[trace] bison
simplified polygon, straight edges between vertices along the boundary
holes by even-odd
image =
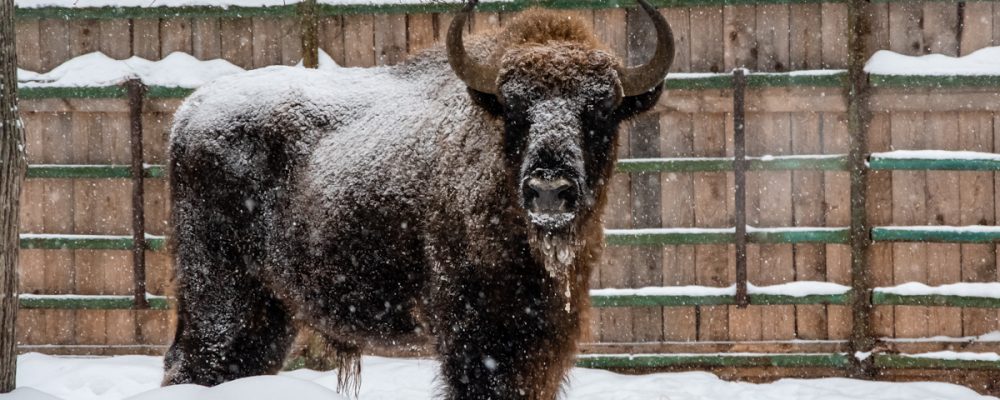
[[[298,327],[310,326],[339,351],[342,380],[358,372],[360,352],[369,347],[432,341],[441,363],[440,379],[445,399],[555,399],[573,361],[589,301],[587,280],[603,246],[602,211],[616,159],[617,133],[621,122],[650,108],[660,98],[662,83],[673,58],[673,37],[667,21],[646,0],[637,1],[655,25],[657,45],[652,60],[631,68],[602,46],[582,21],[550,11],[527,10],[500,31],[464,43],[463,32],[477,2],[470,0],[451,22],[444,46],[429,49],[394,67],[324,71],[285,67],[264,68],[217,80],[193,93],[176,113],[169,146],[177,307],[177,332],[165,358],[165,384],[191,383],[213,385],[246,376],[275,373],[281,366]]]

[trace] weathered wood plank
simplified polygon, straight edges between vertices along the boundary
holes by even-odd
[[[340,16],[331,16],[320,19],[319,38],[321,50],[325,51],[337,64],[342,66],[346,65],[345,55],[344,30],[343,18]]]
[[[745,68],[756,69],[758,65],[758,39],[756,33],[757,23],[756,6],[725,6],[723,10],[724,30],[725,43],[724,48],[724,66],[727,71],[736,68]]]
[[[765,4],[757,6],[757,26],[756,30],[757,50],[757,70],[768,72],[783,72],[789,70],[790,60],[790,43],[789,4]]]
[[[407,37],[407,50],[411,55],[431,46],[435,43],[434,14],[411,14],[407,16],[407,27],[406,31]]]
[[[961,24],[962,32],[959,45],[959,55],[967,55],[979,49],[993,45],[994,42],[993,37],[994,23],[993,12],[994,4],[991,2],[966,2],[963,17]]]
[[[846,172],[825,172],[823,177],[824,195],[824,218],[826,226],[850,226],[850,175]],[[845,113],[823,113],[820,118],[823,154],[845,154],[849,152],[849,135]],[[851,285],[851,250],[849,245],[825,245],[825,280],[844,285]],[[848,306],[827,306],[826,310],[827,328],[826,333],[828,339],[848,339],[853,324],[851,311]]]
[[[823,41],[824,37],[822,4],[795,4],[789,6],[789,62],[789,70],[801,70],[820,69],[824,68],[823,61]]]
[[[923,31],[921,27],[922,16],[922,3],[916,2],[895,2],[889,4],[889,49],[901,54],[912,55],[923,55],[926,47],[924,42]]]
[[[222,57],[233,64],[245,69],[253,68],[254,64],[253,26],[252,20],[243,18],[222,18],[220,21],[220,49]]]
[[[266,17],[254,17],[252,20],[252,44],[253,52],[252,56],[253,68],[259,68],[268,66],[281,64],[281,37],[280,20]]]
[[[966,172],[959,174],[960,217],[958,222],[962,225],[995,225],[995,196],[993,183],[995,172]],[[995,152],[995,138],[992,113],[960,113],[958,119],[959,149],[982,152]],[[997,267],[996,244],[961,244],[961,275],[962,282],[991,282],[997,280]],[[988,310],[968,308],[961,310],[962,320],[962,336],[981,335],[998,329],[998,313],[994,310]]]
[[[894,225],[916,225],[925,224],[927,220],[927,171],[892,171],[892,221]],[[927,244],[921,243],[893,243],[893,284],[901,284],[909,282],[927,282],[928,257]],[[926,149],[928,144],[923,133],[924,113],[893,113],[890,118],[890,125],[893,149]],[[928,337],[928,311],[927,307],[897,306],[895,310],[895,333],[897,337]]]
[[[724,25],[724,15],[722,7],[695,7],[690,9],[690,26],[691,30],[690,37],[690,63],[692,72],[723,72],[726,68]]]
[[[825,198],[824,181],[824,171],[793,171],[791,176],[793,221],[795,226],[825,226],[824,209]],[[796,113],[791,115],[791,130],[792,154],[821,154],[823,150],[823,137],[821,129],[821,115],[817,113]],[[798,244],[793,246],[795,281],[826,281],[826,244]],[[804,339],[827,339],[827,330],[826,307],[822,305],[795,306],[796,337]]]
[[[372,15],[348,15],[344,17],[344,25],[345,66],[350,67],[370,67],[376,65],[374,46],[374,20]]]
[[[159,60],[161,56],[160,23],[159,19],[136,19],[132,21],[132,51],[133,55],[151,60]]]
[[[132,51],[130,21],[122,19],[113,19],[109,20],[99,20],[99,27],[100,32],[99,41],[99,51],[112,58],[121,60],[132,56]]]
[[[662,225],[666,227],[694,227],[694,191],[692,174],[665,173],[660,175]],[[662,157],[693,157],[693,138],[692,115],[683,113],[663,113],[660,118],[661,131],[659,149]],[[684,286],[697,284],[695,250],[694,246],[664,246],[662,250],[663,268],[663,280],[661,284],[665,286]],[[695,307],[671,307],[663,309],[663,339],[670,341],[690,341],[697,340],[697,312]]]
[[[695,226],[704,227],[723,227],[730,226],[731,222],[727,209],[727,202],[731,194],[727,185],[727,173],[693,173],[695,215]],[[730,270],[730,262],[731,246],[725,245],[695,245],[696,281],[698,285],[723,287],[733,283],[733,274]],[[695,114],[692,121],[693,145],[695,155],[709,157],[724,156],[726,152],[726,114]],[[727,306],[704,306],[698,308],[698,340],[730,340],[729,320],[729,310]]]
[[[835,69],[846,68],[848,63],[848,26],[847,5],[842,3],[824,3],[821,5],[822,17],[821,25],[822,39],[822,64],[824,69]]]
[[[376,65],[393,65],[398,63],[405,58],[407,49],[406,38],[406,16],[402,14],[374,14],[374,39],[375,59]]]
[[[960,198],[959,171],[927,171],[927,220],[923,223],[934,225],[958,225],[960,221]],[[953,243],[934,243],[927,245],[927,284],[932,285],[950,284],[961,281],[961,268],[962,260],[961,245]],[[958,114],[953,112],[939,113],[926,113],[923,134],[928,137],[928,148],[947,150],[959,150],[959,141],[954,139],[954,135],[946,135],[941,133],[958,131]],[[961,310],[942,307],[937,307],[929,309],[928,322],[928,333],[932,336],[961,336],[962,330]]]
[[[161,57],[165,57],[175,52],[180,52],[188,54],[193,53],[192,24],[191,18],[165,18],[160,21],[160,43]]]
[[[934,53],[957,56],[959,52],[958,11],[958,4],[947,2],[924,2],[923,7],[923,16],[922,25],[925,45],[927,53]]]
[[[197,18],[192,20],[192,55],[201,60],[208,60],[222,58],[221,20],[217,18]]]

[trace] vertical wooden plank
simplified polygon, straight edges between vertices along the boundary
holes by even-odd
[[[694,227],[694,195],[693,176],[688,173],[664,173],[660,178],[662,221],[664,227]],[[693,157],[693,131],[691,114],[667,112],[660,115],[661,128],[659,150],[662,157]],[[697,284],[695,262],[695,247],[688,245],[663,246],[662,252],[663,266],[662,286],[685,286]],[[697,341],[697,316],[695,307],[668,307],[663,309],[663,339],[669,341]]]
[[[434,20],[434,14],[422,13],[420,14],[411,14],[407,15],[407,27],[406,31],[407,37],[407,50],[411,55],[431,46],[435,43]]]
[[[831,171],[822,174],[825,203],[824,215],[825,225],[831,227],[842,227],[849,226],[851,221],[850,210],[850,174],[845,171]],[[846,113],[823,113],[820,117],[820,134],[823,141],[822,145],[824,154],[845,154],[849,152],[849,136]],[[825,246],[825,277],[827,281],[845,285],[851,285],[851,249],[849,245],[830,244]],[[826,339],[841,340],[849,338],[853,324],[853,318],[850,306],[826,306]]]
[[[958,15],[958,5],[950,2],[924,2],[923,7],[923,26],[924,44],[928,53],[934,53],[957,56],[959,52]]]
[[[822,41],[822,64],[824,69],[842,69],[847,67],[848,61],[848,26],[847,3],[824,3],[821,5],[822,19],[821,23]]]
[[[133,29],[132,30],[132,37],[133,55],[150,60],[157,60],[161,58],[160,37],[160,20],[153,18],[141,18],[132,20]]]
[[[99,47],[98,45],[100,37],[100,29],[97,20],[89,19],[75,19],[69,20],[70,40],[70,57],[74,57],[85,54],[97,51]]]
[[[302,47],[302,25],[299,17],[283,18],[279,20],[279,45],[281,50],[280,59],[280,64],[289,66],[294,65],[303,60]]]
[[[933,225],[960,225],[960,188],[958,171],[927,171],[927,219],[924,224]],[[961,246],[955,243],[929,243],[927,247],[927,284],[935,286],[960,282],[962,261]],[[954,112],[926,112],[923,134],[929,139],[929,148],[945,150],[959,150],[959,141],[955,139],[954,134],[944,134],[948,132],[958,132],[958,114]],[[939,307],[931,307],[928,316],[928,335],[957,337],[962,335],[962,309]]]
[[[758,54],[757,37],[755,32],[756,26],[756,6],[726,6],[723,8],[725,41],[724,52],[725,70],[731,70],[735,68],[745,68],[756,69]]]
[[[964,172],[959,175],[960,225],[995,225],[995,196],[993,184],[994,172]],[[995,137],[992,114],[988,112],[962,112],[958,116],[959,148],[963,150],[991,153],[995,151]],[[990,244],[961,244],[961,281],[966,282],[991,282],[997,280],[997,268],[996,245]],[[998,313],[994,311],[974,308],[961,309],[962,321],[962,336],[975,336],[998,330]]]
[[[130,21],[126,19],[103,19],[99,21],[100,38],[99,39],[99,50],[106,55],[112,58],[119,60],[129,58],[132,54]]]
[[[893,224],[893,215],[894,203],[893,190],[894,184],[892,171],[870,171],[868,176],[867,189],[867,220],[871,226],[884,226]],[[889,243],[874,243],[868,250],[869,267],[872,271],[871,275],[873,287],[886,287],[895,285],[894,272],[894,260],[893,245]],[[874,152],[888,151],[892,149],[891,136],[891,119],[889,113],[874,113],[872,117],[869,130],[869,151]],[[890,306],[876,306],[872,315],[873,321],[872,325],[875,335],[879,337],[895,337],[895,308]]]
[[[789,70],[806,70],[823,68],[823,22],[822,4],[795,4],[789,6],[790,15],[789,20],[789,36],[790,40],[789,49]]]
[[[598,39],[607,46],[615,54],[622,56],[627,54],[626,30],[622,27],[626,27],[626,12],[622,9],[602,9],[594,11],[594,32]]]
[[[918,225],[925,224],[927,220],[927,171],[892,171],[892,209],[894,225]],[[928,258],[927,243],[893,243],[894,284],[901,284],[909,282],[928,282]],[[926,138],[923,134],[924,113],[912,112],[895,112],[889,117],[893,149],[922,149],[927,148]],[[927,317],[929,310],[925,307],[899,306],[895,308],[895,332],[897,337],[928,337]]]
[[[895,2],[889,4],[889,49],[898,53],[909,55],[920,55],[924,54],[925,44],[921,25],[922,17],[922,3],[914,2]]]
[[[675,53],[675,57],[671,66],[670,72],[690,72],[691,68],[690,53],[690,42],[691,42],[689,21],[690,17],[688,8],[664,8],[659,11],[668,21],[674,34]]]
[[[825,193],[824,188],[824,173],[820,171],[793,171],[791,176],[793,221],[795,226],[825,226],[824,212]],[[817,113],[793,113],[791,117],[791,130],[792,152],[796,154],[819,154],[823,152],[823,144],[821,132],[821,116]],[[793,244],[793,258],[796,281],[826,281],[826,255],[825,246],[821,244]],[[827,339],[827,327],[826,308],[821,305],[804,305],[795,307],[796,337],[803,339]]]
[[[251,20],[252,26],[253,68],[259,68],[272,65],[281,65],[281,45],[280,41],[281,35],[279,22],[277,19],[268,17],[255,17]]]
[[[630,186],[630,174],[615,174],[610,183],[607,211],[605,215],[605,227],[612,229],[632,228],[632,214]],[[628,284],[627,265],[631,264],[632,249],[624,246],[612,246],[606,248],[599,268],[600,276],[600,288],[625,288]],[[621,308],[602,309],[595,317],[600,317],[600,337],[602,342],[633,342],[632,325],[632,310]],[[619,159],[628,158],[630,149],[629,131],[625,129],[621,129],[618,135],[617,155]]]
[[[375,26],[374,31],[374,38],[375,60],[376,65],[393,65],[398,63],[404,59],[406,54],[406,19],[404,14],[375,14],[374,17]]]
[[[759,173],[762,185],[759,189],[760,194],[759,223],[763,227],[791,226],[793,223],[791,171],[769,171]],[[760,255],[761,271],[754,282],[763,285],[770,285],[790,282],[795,279],[792,244],[768,244],[760,246]],[[791,153],[791,132],[790,115],[786,113],[769,113],[761,121],[763,129],[758,142],[761,146],[756,149],[750,148],[751,154],[787,155]],[[762,333],[764,340],[792,339],[795,335],[794,306],[767,306],[761,311]]]
[[[188,18],[164,18],[160,22],[161,57],[165,57],[174,52],[180,52],[188,54],[192,54],[192,21]]]
[[[959,55],[966,55],[982,48],[991,46],[993,43],[993,33],[994,25],[993,12],[994,4],[991,2],[966,2],[965,8],[961,23],[962,32],[959,45]]]
[[[319,38],[321,51],[325,51],[338,65],[345,66],[345,54],[344,31],[343,18],[340,16],[328,16],[320,19]]]
[[[774,72],[783,72],[789,70],[790,60],[790,44],[789,37],[790,33],[789,8],[788,4],[766,4],[757,6],[757,26],[756,33],[758,49],[758,58],[757,69],[761,71]],[[802,40],[800,37],[794,40]]]
[[[345,66],[350,67],[370,67],[375,65],[374,40],[374,20],[372,15],[344,15],[344,24]]]
[[[67,20],[45,19],[39,20],[39,37],[44,39],[45,46],[40,46],[40,71],[49,71],[64,62],[70,58],[69,37],[69,24]]]
[[[41,48],[41,44],[39,28],[39,20],[34,19],[28,20],[20,20],[16,22],[16,43],[15,50],[17,53],[18,68],[24,69],[37,72],[42,71],[41,58],[40,52]]]
[[[868,37],[868,41],[866,44],[866,49],[869,57],[875,52],[879,50],[890,49],[890,34],[889,11],[889,4],[885,3],[877,4],[873,3],[868,5],[871,14],[869,18],[871,33]]]
[[[73,182],[64,180],[48,180],[45,190],[43,224],[44,233],[74,233],[73,218]],[[52,113],[44,120],[42,137],[45,142],[43,153],[43,162],[62,164],[71,163],[74,153],[71,138],[72,119],[70,114],[62,113]],[[62,294],[70,294],[75,291],[74,254],[73,250],[45,250],[44,255],[44,281],[45,293]],[[43,340],[52,344],[71,344],[75,331],[75,320],[73,312],[68,310],[47,310],[44,314],[44,327]]]
[[[500,26],[500,15],[496,12],[476,12],[470,20],[470,33],[476,35],[497,30]]]
[[[192,20],[192,55],[201,60],[208,60],[221,58],[222,54],[221,23],[219,18],[196,18]]]
[[[621,55],[628,54],[625,33],[626,14],[623,9],[594,10],[594,32],[598,39],[607,46],[613,53]],[[607,227],[629,228],[632,226],[630,182],[631,178],[629,174],[615,174],[610,184],[608,212],[605,218]],[[602,263],[598,271],[600,283],[600,287],[626,287],[625,267],[631,262],[632,249],[623,247],[609,247],[605,251]],[[632,341],[632,313],[626,309],[603,309],[595,316],[595,320],[600,320],[600,337],[602,341]],[[619,129],[617,155],[620,159],[629,157],[629,135],[626,129]],[[442,41],[453,16],[441,13],[438,17],[438,38]]]
[[[660,174],[641,173],[632,175],[631,190],[634,228],[653,228],[662,226],[660,190]],[[647,39],[655,36],[655,29],[650,18],[642,11],[636,8],[629,8],[626,13],[626,23],[628,46],[627,66],[643,65],[650,59],[655,51],[656,42]],[[659,157],[660,137],[659,115],[649,113],[634,118],[630,124],[630,156],[635,157]],[[630,287],[639,287],[659,285],[663,282],[663,259],[662,248],[634,248],[635,257],[629,267],[631,271]],[[633,327],[635,341],[661,341],[663,333],[663,308],[644,308],[633,310]]]
[[[723,19],[723,7],[691,7],[690,12],[690,26],[691,30],[690,59],[692,72],[722,72],[725,68],[725,51]]]
[[[732,197],[727,185],[727,174],[719,172],[701,172],[693,174],[693,179],[695,206],[695,227],[728,227],[731,223],[727,210],[728,197]],[[695,245],[696,279],[698,285],[721,287],[730,286],[733,281],[730,264],[731,245]],[[705,157],[719,157],[725,155],[726,143],[726,114],[693,114],[692,126],[694,151],[696,156]],[[725,306],[703,306],[698,308],[698,340],[730,340],[729,320],[729,308]]]
[[[243,68],[248,69],[252,68],[254,64],[253,27],[251,19],[242,18],[222,18],[220,21],[220,49],[223,58],[232,63]]]

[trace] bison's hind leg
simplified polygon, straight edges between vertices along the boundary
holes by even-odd
[[[274,374],[281,368],[288,350],[295,335],[295,329],[284,306],[268,295],[261,293],[248,294],[244,292],[228,304],[211,305],[226,308],[226,314],[209,317],[212,313],[193,313],[191,305],[181,301],[179,305],[176,338],[166,354],[164,385],[188,383],[210,386],[248,376]]]

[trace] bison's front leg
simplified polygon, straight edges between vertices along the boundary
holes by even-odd
[[[467,275],[463,282],[451,287],[447,310],[441,310],[448,320],[438,330],[438,341],[446,398],[453,400],[497,400],[512,399],[551,400],[556,398],[566,373],[571,366],[575,353],[579,327],[577,312],[567,313],[564,308],[565,298],[545,295],[548,291],[544,283],[536,287],[529,282],[504,282],[477,280]]]

